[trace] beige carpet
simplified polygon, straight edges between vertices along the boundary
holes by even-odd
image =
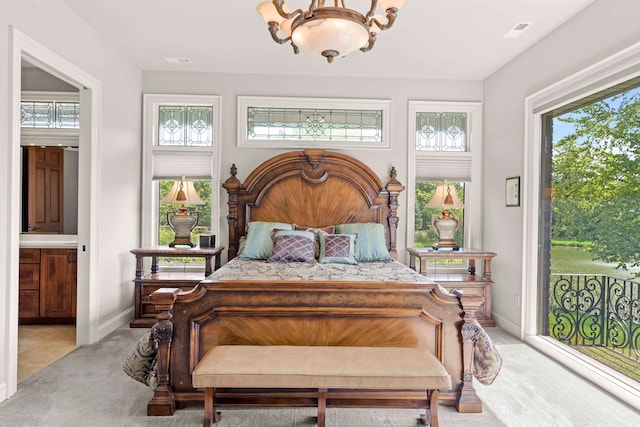
[[[127,377],[121,368],[123,362],[144,330],[121,328],[96,344],[79,348],[19,384],[18,391],[10,400],[0,403],[0,426],[115,426],[202,426],[203,405],[193,405],[177,411],[173,417],[146,417],[146,405],[152,393],[147,387]],[[588,383],[580,379],[536,351],[497,329],[489,330],[504,358],[503,370],[492,386],[475,385],[484,403],[484,412],[480,414],[458,414],[451,408],[439,406],[441,427],[484,426],[625,426],[638,425],[640,414]],[[223,409],[222,427],[314,426],[315,409],[309,408]],[[327,412],[327,426],[339,427],[418,426],[419,410],[362,409],[340,409],[330,408]]]

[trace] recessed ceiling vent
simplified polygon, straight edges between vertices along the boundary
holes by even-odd
[[[528,22],[520,22],[513,27],[506,33],[503,36],[503,38],[514,38],[518,37],[532,25],[534,23]]]
[[[184,64],[189,64],[193,62],[190,58],[180,57],[165,57],[164,60],[169,63]]]

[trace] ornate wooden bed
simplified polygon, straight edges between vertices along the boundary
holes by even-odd
[[[150,298],[158,310],[157,321],[150,332],[157,346],[157,387],[148,405],[148,415],[169,415],[188,402],[202,400],[202,392],[191,388],[191,373],[200,359],[212,346],[233,344],[256,345],[329,345],[419,347],[436,355],[451,375],[452,390],[441,390],[440,401],[463,412],[482,412],[482,405],[473,388],[473,347],[480,330],[474,318],[475,311],[483,302],[480,297],[453,295],[426,279],[410,282],[381,281],[227,280],[215,273],[188,292],[172,289],[159,289]],[[238,180],[235,164],[223,186],[228,191],[229,259],[236,257],[241,239],[250,221],[275,221],[319,227],[335,224],[372,222],[384,224],[389,253],[395,258],[398,196],[404,189],[392,167],[386,186],[366,164],[344,154],[316,149],[283,153],[263,162],[242,183]],[[317,395],[313,390],[286,389],[282,390],[225,389],[217,391],[216,398],[219,406],[315,406]],[[327,407],[355,406],[424,407],[424,394],[408,391],[328,390]]]

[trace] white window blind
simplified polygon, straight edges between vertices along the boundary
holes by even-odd
[[[452,181],[467,182],[471,181],[472,163],[472,156],[466,154],[458,153],[435,155],[433,153],[430,155],[420,156],[416,155],[416,179],[426,181],[446,179]]]
[[[152,180],[171,180],[184,175],[190,179],[213,179],[214,171],[214,153],[210,151],[192,152],[168,150],[154,150],[152,158]]]

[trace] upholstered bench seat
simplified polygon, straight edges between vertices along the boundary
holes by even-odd
[[[213,424],[219,419],[214,407],[215,388],[303,388],[318,389],[318,426],[324,425],[327,389],[372,389],[425,390],[427,400],[427,419],[423,421],[437,427],[438,390],[451,388],[450,375],[436,357],[423,348],[387,347],[315,346],[254,346],[232,345],[214,347],[200,361],[193,372],[192,379],[194,388],[205,388],[205,426]]]

